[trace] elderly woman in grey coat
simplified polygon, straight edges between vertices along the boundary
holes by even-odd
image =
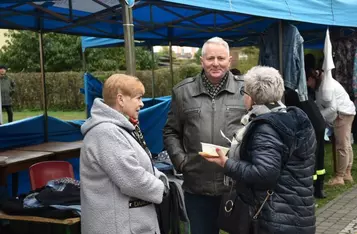
[[[155,205],[162,202],[164,193],[168,188],[167,178],[153,166],[150,152],[147,147],[137,123],[139,111],[143,106],[142,97],[145,91],[143,84],[137,78],[121,74],[115,74],[107,79],[103,88],[103,99],[96,99],[91,110],[91,117],[80,127],[84,137],[80,158],[81,197],[82,215],[81,222],[83,234],[127,234],[131,233],[150,234],[160,234]]]
[[[264,234],[274,233],[279,234],[291,233],[300,234],[315,234],[315,224],[313,188],[313,182],[316,140],[314,130],[309,119],[303,111],[295,107],[286,108],[281,101],[284,91],[284,82],[276,68],[257,66],[248,71],[244,78],[245,87],[242,92],[248,113],[241,121],[244,127],[236,132],[228,158],[217,148],[218,157],[202,154],[209,161],[217,164],[224,168],[225,175],[236,182],[237,198],[250,207],[251,218],[255,213],[258,221],[257,233]],[[237,230],[243,224],[236,220]],[[257,211],[262,207],[261,212]]]

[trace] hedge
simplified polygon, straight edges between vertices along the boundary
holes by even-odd
[[[46,83],[48,106],[49,110],[61,111],[73,111],[84,110],[84,95],[80,93],[80,88],[83,88],[83,73],[79,72],[62,72],[58,73],[46,73]],[[42,106],[42,86],[40,73],[8,73],[9,77],[15,81],[16,85],[15,93],[13,97],[13,106],[16,111],[26,110],[39,110]],[[155,97],[171,95],[171,77],[169,68],[163,68],[155,70]],[[174,67],[174,85],[183,79],[198,74],[202,68],[197,65],[193,64],[191,65],[180,66]],[[137,76],[143,83],[146,89],[145,97],[152,97],[152,71],[148,70],[143,71],[137,71]],[[111,72],[92,72],[93,75],[102,81],[109,77],[112,73],[126,73],[123,71],[115,71]]]

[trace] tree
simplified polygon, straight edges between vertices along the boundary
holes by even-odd
[[[198,64],[202,63],[200,61],[200,58],[202,54],[202,50],[200,47],[196,53],[195,52],[194,58],[196,63]]]
[[[255,46],[250,46],[246,47],[242,47],[241,52],[248,55],[248,56],[251,55],[255,56],[259,55],[259,48]]]
[[[88,49],[86,52],[86,60],[89,72],[90,71],[105,71],[124,70],[126,69],[125,58],[125,51],[123,47],[114,47],[112,48],[100,48]]]
[[[243,74],[245,73],[251,68],[257,65],[258,64],[259,54],[259,48],[258,48],[254,46],[251,46],[247,47],[242,47],[240,51],[241,51],[241,53],[245,54],[249,57],[246,59],[240,59],[238,63],[238,68]]]
[[[11,30],[5,35],[7,38],[6,45],[0,50],[0,61],[8,65],[14,72],[23,71],[40,71],[40,64],[39,45],[38,34],[30,31],[17,31]],[[81,67],[81,51],[80,42],[77,37],[61,34],[48,33],[43,35],[45,62],[45,67],[46,71],[55,72],[69,70],[79,70]]]
[[[0,51],[0,63],[4,63],[10,67],[12,71],[16,72],[25,71],[31,72],[36,71],[40,71],[40,66],[39,45],[38,34],[30,31],[17,31],[11,30],[6,35],[7,39],[6,44]],[[82,67],[81,37],[77,36],[67,35],[63,34],[47,33],[44,37],[45,68],[47,72],[74,71],[80,71]],[[88,49],[86,52],[86,58],[87,66],[90,71],[96,71],[125,70],[125,51],[123,47],[112,48]],[[150,69],[156,62],[152,60],[149,50],[142,47],[136,49],[136,64],[138,70],[145,69]]]
[[[18,32],[12,30],[5,34],[6,38],[7,36],[6,44],[0,51],[0,62],[10,67],[14,71],[20,71],[24,70],[29,71],[39,71],[40,68],[39,63],[40,59],[39,55],[39,51],[38,38],[35,33],[29,32],[28,31]]]
[[[80,37],[62,34],[57,34],[51,33],[46,35],[44,43],[45,43],[45,56],[46,70],[54,72],[64,71],[68,71],[72,70],[77,71],[81,70],[82,66],[81,46],[81,42]]]
[[[154,61],[152,58],[151,52],[143,47],[136,47],[135,53],[136,57],[136,69],[141,70],[145,70],[155,68],[157,67],[157,59],[154,55]]]

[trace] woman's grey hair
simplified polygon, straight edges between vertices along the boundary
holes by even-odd
[[[223,45],[226,49],[228,53],[228,57],[230,53],[230,52],[228,43],[221,38],[219,37],[214,37],[210,39],[205,42],[202,48],[202,50],[201,55],[204,56],[204,53],[205,55],[207,45],[210,44]]]
[[[278,70],[275,69],[275,68],[263,66],[256,66],[252,68],[244,75],[245,91],[252,99],[257,105],[261,105],[281,101],[283,95],[285,90],[284,86],[284,82]]]

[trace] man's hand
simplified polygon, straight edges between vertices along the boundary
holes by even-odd
[[[213,155],[209,155],[209,154],[203,152],[199,152],[200,155],[208,161],[211,162],[215,163],[220,166],[223,167],[228,159],[224,154],[219,148],[216,148],[216,153],[217,151],[218,156]]]

